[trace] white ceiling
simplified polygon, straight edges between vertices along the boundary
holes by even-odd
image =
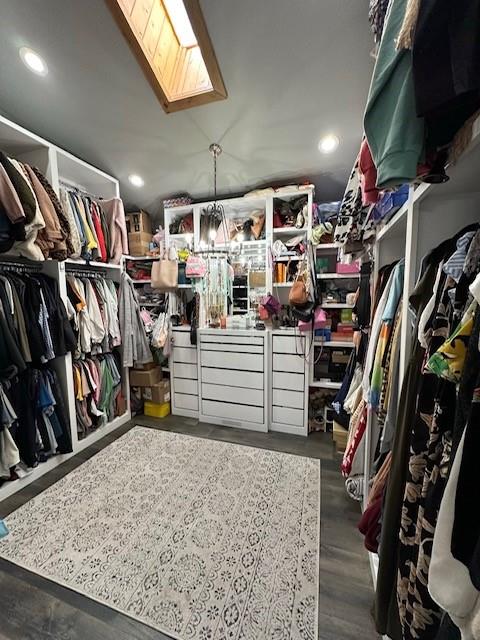
[[[223,194],[239,193],[257,185],[299,177],[312,179],[317,187],[317,198],[323,201],[340,197],[360,142],[363,111],[372,68],[371,49],[372,41],[367,18],[368,0],[206,0],[200,1],[229,95],[228,100],[177,113],[165,115],[103,0],[0,0],[0,111],[6,116],[117,177],[127,206],[140,206],[156,213],[163,197],[186,191],[196,198],[208,196],[212,186],[211,158],[207,148],[212,141],[221,142],[224,152],[219,163],[219,189]],[[46,79],[33,75],[20,63],[18,48],[29,45],[44,57],[50,70]],[[342,141],[337,152],[330,156],[321,155],[317,148],[319,137],[333,131]],[[135,189],[126,181],[129,173],[138,173],[146,180],[143,189]]]

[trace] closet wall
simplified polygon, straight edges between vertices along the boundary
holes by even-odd
[[[119,183],[115,178],[96,168],[3,117],[0,116],[0,149],[8,155],[26,163],[37,166],[45,175],[58,195],[60,184],[68,185],[95,196],[103,198],[119,197]],[[61,383],[63,396],[67,405],[71,430],[73,453],[53,456],[33,469],[27,476],[19,480],[4,483],[0,488],[0,500],[18,491],[44,474],[130,419],[130,399],[127,368],[122,373],[122,387],[126,402],[127,409],[123,415],[90,433],[82,440],[78,441],[72,363],[72,357],[70,353],[65,356],[55,358],[52,363]],[[62,300],[66,303],[67,299],[66,276],[66,265],[73,264],[79,267],[88,266],[89,270],[95,270],[119,283],[124,264],[117,265],[91,262],[87,264],[83,259],[75,260],[70,259],[65,262],[50,260],[39,263],[41,272],[57,280]],[[24,262],[23,258],[14,258],[14,262]],[[3,259],[0,253],[0,264]]]
[[[419,274],[422,257],[443,241],[454,235],[468,224],[479,222],[480,200],[480,182],[478,178],[478,168],[480,164],[480,117],[474,126],[472,141],[456,165],[448,167],[447,172],[451,180],[445,184],[433,185],[424,183],[417,186],[411,186],[408,200],[392,219],[378,232],[374,248],[375,268],[374,278],[382,266],[400,258],[405,257],[405,270],[403,300],[409,299]],[[411,320],[408,305],[404,304],[402,308],[402,316],[400,356],[400,388],[403,381],[403,376],[408,360],[413,337]],[[365,478],[371,477],[372,458],[370,433],[372,423],[368,420],[365,441]],[[378,564],[378,555],[369,553],[374,583],[376,583]]]

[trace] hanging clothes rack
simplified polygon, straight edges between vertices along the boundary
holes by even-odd
[[[59,185],[64,187],[68,190],[70,190],[95,200],[102,200],[104,197],[93,194],[86,190],[86,188],[73,182],[67,179],[63,178],[59,180]]]
[[[42,264],[38,264],[34,262],[22,262],[10,261],[3,259],[0,262],[0,271],[12,271],[20,273],[37,272],[42,271]]]
[[[68,265],[66,265],[66,274],[79,277],[84,277],[94,279],[102,279],[107,277],[107,270],[103,268],[99,268],[95,270],[93,270],[87,266],[84,269],[80,266],[71,267]]]

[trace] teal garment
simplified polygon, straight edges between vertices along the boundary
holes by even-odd
[[[4,521],[2,520],[0,520],[0,539],[9,535],[9,531]]]
[[[395,43],[404,18],[407,0],[391,0],[372,78],[364,119],[364,130],[377,171],[377,188],[381,189],[394,187],[413,180],[417,173],[417,165],[423,160],[425,133],[424,118],[417,118],[412,65],[412,52],[408,50],[397,51]]]
[[[403,293],[404,277],[404,270],[405,266],[404,259],[401,259],[396,265],[393,272],[391,286],[387,301],[382,316],[382,322],[386,322],[390,323],[394,320],[400,299]]]

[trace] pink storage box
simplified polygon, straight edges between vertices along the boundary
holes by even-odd
[[[359,267],[359,263],[355,261],[349,264],[337,263],[336,268],[336,272],[339,274],[355,274],[359,273],[360,268]]]

